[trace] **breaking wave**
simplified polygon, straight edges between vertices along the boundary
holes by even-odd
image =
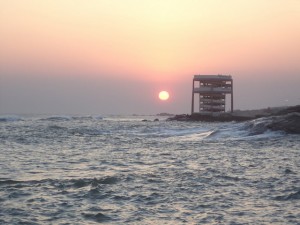
[[[163,133],[167,134],[173,137],[177,137],[181,140],[189,141],[192,140],[225,140],[223,141],[230,140],[250,140],[270,138],[274,138],[286,135],[286,133],[282,131],[274,131],[268,128],[268,121],[255,120],[254,121],[239,123],[235,122],[227,123],[219,123],[213,128],[208,129],[206,128],[186,129],[185,131],[184,129],[177,131],[164,131]]]

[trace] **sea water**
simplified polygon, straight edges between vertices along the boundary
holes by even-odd
[[[212,123],[167,121],[159,116],[159,121],[154,122],[154,117],[124,116],[99,117],[95,116],[1,116],[0,121],[0,224],[95,224],[99,223],[116,224],[300,224],[300,136],[266,130],[252,129],[263,120],[238,123]]]

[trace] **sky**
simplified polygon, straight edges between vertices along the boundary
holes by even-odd
[[[142,0],[13,0],[0,0],[0,114],[36,114],[40,113],[53,114],[154,114],[163,112],[174,113],[190,113],[193,75],[217,74],[232,75],[234,83],[234,109],[253,109],[300,104],[300,0]],[[159,100],[158,93],[162,90],[168,91],[171,97],[165,101]]]

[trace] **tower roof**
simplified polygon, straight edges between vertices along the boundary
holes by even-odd
[[[232,79],[231,75],[194,75],[194,81],[198,81],[211,80],[226,81],[232,81]]]

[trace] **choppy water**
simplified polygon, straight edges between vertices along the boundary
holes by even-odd
[[[255,127],[261,124],[264,120],[242,123],[212,123],[164,121],[150,122],[143,122],[141,117],[78,117],[59,116],[49,117],[23,117],[1,116],[0,124],[0,224],[92,224],[96,223],[119,224],[300,224],[300,136],[265,130],[257,132]]]

